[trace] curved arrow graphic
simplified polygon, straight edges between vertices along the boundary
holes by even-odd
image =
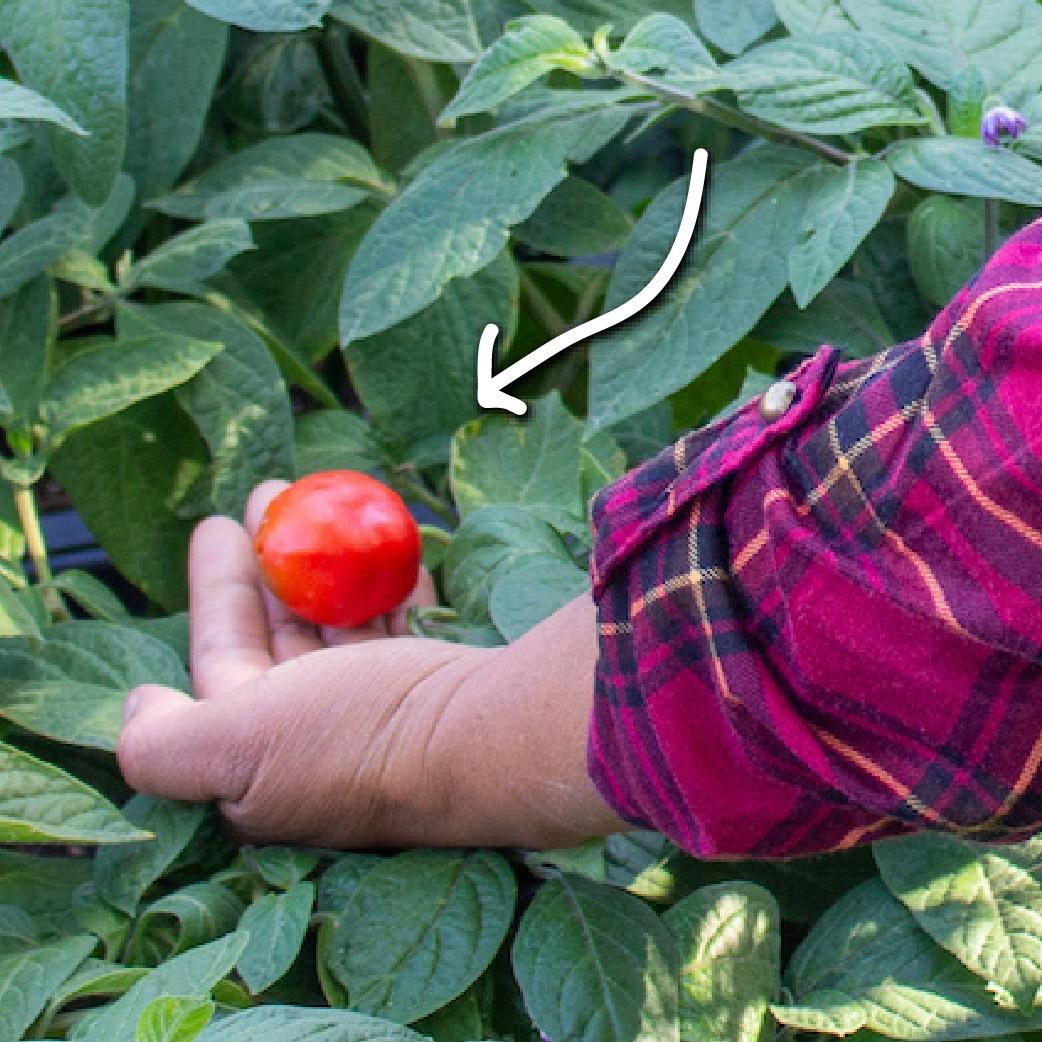
[[[694,152],[690,182],[678,233],[663,263],[648,284],[631,299],[603,314],[557,336],[496,375],[492,371],[495,342],[500,330],[495,324],[486,324],[479,341],[477,360],[477,401],[480,407],[487,409],[501,409],[522,417],[529,407],[521,399],[505,393],[503,388],[527,374],[570,346],[613,327],[638,313],[654,301],[668,284],[678,269],[692,240],[703,200],[709,157],[705,148]]]

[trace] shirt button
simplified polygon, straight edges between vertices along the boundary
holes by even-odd
[[[792,381],[782,380],[772,384],[760,397],[760,412],[763,419],[767,422],[772,422],[780,419],[793,403],[798,392],[798,388]]]

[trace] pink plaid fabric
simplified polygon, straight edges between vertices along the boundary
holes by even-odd
[[[594,503],[593,577],[601,648],[588,750],[589,771],[600,791],[623,818],[664,833],[689,852],[704,858],[777,858],[824,852],[923,829],[944,830],[980,840],[1013,841],[1042,828],[1042,410],[1042,220],[1013,237],[919,339],[854,362],[827,345],[789,376],[800,389],[795,403],[776,422],[762,420],[756,400],[680,441],[599,494]]]

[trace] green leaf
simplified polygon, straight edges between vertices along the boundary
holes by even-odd
[[[245,848],[242,852],[244,860],[251,870],[256,871],[268,885],[282,889],[289,890],[305,879],[317,866],[321,859],[320,852],[303,848],[274,846],[266,846],[258,848]]]
[[[561,257],[592,256],[611,252],[620,248],[632,230],[633,223],[628,214],[607,195],[591,183],[579,177],[568,177],[545,198],[532,215],[514,229],[514,235],[517,240],[539,251]]]
[[[803,238],[789,254],[789,281],[798,304],[803,309],[828,286],[882,217],[894,193],[895,179],[886,164],[879,160],[867,159],[843,167],[823,166],[809,176],[806,187],[808,199],[802,230]]]
[[[995,846],[946,835],[928,833],[908,839],[874,844],[874,855],[887,888],[911,911],[919,925],[937,942],[986,983],[1002,1005],[1031,1012],[1042,981],[1042,936],[1037,925],[1042,917],[1042,839],[1034,838],[1018,844]]]
[[[89,203],[100,204],[107,198],[120,170],[125,151],[128,60],[129,0],[6,0],[0,7],[0,37],[25,85],[54,102],[90,135],[83,138],[55,128],[49,138],[53,161],[77,195]]]
[[[148,835],[127,821],[110,802],[90,787],[54,765],[38,759],[16,748],[0,743],[0,842],[8,843],[123,844],[144,839]]]
[[[913,277],[923,297],[935,305],[944,306],[978,270],[984,258],[984,221],[982,203],[932,194],[920,202],[910,216],[908,223],[908,257]]]
[[[21,289],[0,301],[0,341],[5,347],[0,353],[0,381],[11,401],[15,418],[23,419],[32,415],[44,383],[48,352],[57,327],[56,301],[50,279],[38,278],[25,284]]]
[[[212,452],[212,503],[214,511],[240,518],[252,488],[267,478],[292,478],[295,472],[292,445],[293,422],[288,393],[276,363],[264,342],[234,316],[203,304],[186,302],[148,307],[126,306],[119,314],[119,333],[129,336],[180,336],[221,345],[221,350],[202,369],[176,389],[177,401],[195,422]]]
[[[249,30],[261,32],[291,32],[319,26],[330,7],[332,0],[186,0],[189,5],[209,16]]]
[[[14,160],[6,158],[0,158],[0,232],[4,231],[14,216],[23,197],[25,185],[20,167]]]
[[[38,932],[60,934],[68,931],[69,909],[77,889],[89,881],[91,865],[87,859],[55,856],[45,857],[0,848],[0,904],[16,906],[30,916]]]
[[[791,34],[795,36],[815,35],[821,33],[847,30],[854,28],[854,24],[844,10],[840,0],[774,0],[775,9],[780,19]]]
[[[315,908],[316,912],[329,912],[339,915],[360,880],[381,858],[377,855],[359,852],[348,852],[341,855],[322,875],[318,884]]]
[[[48,425],[52,437],[86,426],[185,382],[202,369],[223,348],[219,342],[197,340],[185,336],[161,334],[99,343],[75,354],[56,370],[46,387],[38,409],[41,420]]]
[[[77,1042],[134,1042],[135,1031],[142,1013],[154,999],[167,995],[208,998],[215,985],[230,973],[248,938],[240,932],[186,952],[153,970],[113,1004],[103,1008],[84,1031],[78,1033]]]
[[[1000,199],[1031,206],[1042,206],[1042,166],[1007,149],[994,150],[986,147],[982,141],[956,137],[915,138],[894,143],[887,153],[887,161],[897,175],[917,186],[932,191],[956,195]]]
[[[315,133],[307,133],[269,138],[219,161],[172,193],[148,204],[169,215],[192,220],[217,219],[269,220],[322,214],[348,209],[367,197],[368,192],[387,193],[392,187],[361,145],[347,138]]]
[[[475,60],[483,49],[475,14],[473,0],[409,0],[403,3],[388,4],[385,0],[352,0],[333,4],[330,13],[332,17],[377,40],[398,53],[427,60],[449,62],[467,62]]]
[[[16,906],[30,916],[38,934],[67,934],[70,921],[70,907],[79,888],[89,881],[91,864],[87,859],[55,856],[45,857],[0,848],[0,904]]]
[[[462,518],[490,505],[515,504],[525,507],[560,531],[583,535],[587,529],[586,505],[582,495],[580,451],[585,437],[585,426],[567,410],[555,392],[533,404],[530,417],[523,422],[492,415],[468,423],[457,432],[452,444],[451,478],[453,495]]]
[[[26,637],[38,648],[43,640],[43,636],[32,613],[26,608],[5,579],[0,576],[0,638]],[[0,646],[0,658],[2,658],[9,643],[5,640]],[[4,682],[0,678],[0,685]]]
[[[81,249],[73,249],[48,267],[48,273],[55,278],[88,289],[107,294],[114,294],[116,290],[104,263]]]
[[[144,909],[137,921],[135,935],[129,946],[130,952],[137,954],[139,940],[157,926],[168,924],[171,919],[177,924],[173,947],[163,955],[168,958],[214,940],[235,930],[244,910],[244,905],[230,889],[212,881],[202,881],[187,885],[157,900]]]
[[[151,1001],[142,1012],[135,1031],[134,1042],[193,1042],[211,1021],[216,1008],[215,1003],[205,998],[164,995]]]
[[[167,240],[131,268],[128,276],[127,289],[150,287],[191,294],[206,293],[200,283],[222,270],[231,259],[255,247],[249,227],[245,222],[237,219],[209,221]]]
[[[629,417],[610,428],[609,432],[625,454],[627,467],[633,467],[655,455],[675,440],[672,422],[672,412],[668,400],[663,400],[645,411]]]
[[[423,60],[405,57],[371,39],[366,48],[366,78],[368,90],[371,146],[374,158],[387,170],[398,172],[438,138],[436,118],[458,88],[458,81],[450,66],[432,64]]]
[[[309,923],[315,897],[315,884],[308,882],[295,883],[287,892],[267,894],[252,903],[242,917],[240,928],[250,933],[250,941],[237,962],[237,970],[252,994],[260,994],[285,975],[299,955]]]
[[[149,682],[187,690],[188,678],[176,655],[160,641],[125,627],[104,622],[78,621],[47,628],[45,645],[41,648],[24,639],[0,643],[0,716],[26,729],[60,742],[114,751],[121,724],[121,711],[128,689]]]
[[[529,0],[528,6],[542,13],[553,14],[567,21],[579,31],[587,35],[592,34],[606,24],[611,24],[613,32],[623,35],[631,31],[648,13],[648,4],[643,0]],[[654,7],[657,12],[663,12],[682,20],[693,27],[695,20],[690,0],[656,0]]]
[[[135,795],[122,809],[129,821],[153,834],[155,838],[147,841],[100,850],[94,863],[94,879],[99,896],[115,907],[133,916],[144,893],[170,866],[183,852],[202,823],[205,809],[202,804],[183,804],[144,795]]]
[[[528,560],[523,560],[515,566],[498,571],[490,592],[489,607],[492,622],[509,641],[514,641],[534,626],[577,597],[589,590],[589,578],[583,570],[572,564],[543,556]]]
[[[14,119],[35,120],[49,122],[80,136],[87,136],[87,132],[70,116],[58,106],[34,90],[0,76],[0,119]]]
[[[566,544],[550,525],[540,520],[527,509],[516,506],[498,506],[481,509],[467,516],[456,531],[446,553],[443,566],[445,595],[448,603],[458,611],[465,622],[476,624],[490,623],[488,603],[492,585],[501,570],[526,558],[543,555],[565,562],[571,561]]]
[[[344,351],[352,383],[375,427],[404,450],[431,437],[447,440],[459,425],[478,415],[477,394],[476,348],[485,323],[495,322],[503,332],[500,343],[508,343],[516,323],[519,273],[506,251],[475,275],[450,281],[437,300],[415,316],[383,332],[352,343]]]
[[[515,878],[506,862],[493,851],[454,852],[416,850],[381,861],[361,878],[339,920],[329,956],[332,973],[347,989],[354,1008],[401,1022],[412,1021],[436,1011],[468,988],[488,966],[504,940],[512,918],[516,896]]]
[[[793,1004],[771,1007],[772,1013],[779,1022],[789,1027],[831,1035],[846,1036],[864,1027],[868,1019],[868,1014],[860,1003],[841,992],[822,990],[811,993],[805,997],[804,1004]]]
[[[185,560],[192,523],[176,514],[177,503],[203,470],[205,451],[193,424],[168,396],[146,401],[71,436],[51,459],[50,468],[73,501],[83,520],[105,548],[116,567],[153,600],[172,612],[187,605]],[[134,524],[127,524],[127,503],[134,504]]]
[[[590,75],[596,71],[597,61],[584,40],[567,22],[553,16],[535,15],[518,19],[508,24],[506,31],[471,68],[462,83],[458,92],[439,118],[440,126],[453,126],[456,120],[467,114],[491,111],[538,79],[559,68],[580,75]]]
[[[678,18],[658,11],[641,20],[629,33],[618,50],[604,55],[610,69],[642,75],[657,70],[659,74],[652,77],[655,81],[673,89],[695,96],[717,84],[719,77],[716,62],[706,47],[685,22]]]
[[[513,967],[529,1013],[541,1032],[556,1042],[673,1042],[678,1039],[677,955],[669,933],[655,914],[639,898],[571,875],[543,884],[523,915],[512,949]]]
[[[1037,44],[1042,27],[1042,9],[1032,0],[996,0],[988,5],[987,18],[982,18],[977,0],[841,0],[846,12],[859,28],[889,42],[907,62],[919,70],[925,77],[946,90],[951,88],[966,65],[974,64],[983,72],[990,92],[999,93],[1010,80],[1023,76],[1037,88],[1042,79],[1042,69]]]
[[[76,889],[71,897],[71,908],[72,916],[78,926],[84,930],[93,933],[100,941],[107,959],[117,959],[124,950],[130,931],[130,917],[101,899],[92,880],[88,880]],[[135,981],[131,980],[124,986],[116,987],[112,994],[127,990]],[[69,981],[68,987],[72,989],[80,986]],[[66,915],[70,909],[66,907]]]
[[[1018,151],[1037,160],[1042,160],[1042,93],[1036,95],[1023,105],[1022,112],[1028,122],[1028,127],[1018,142]]]
[[[980,135],[984,106],[987,96],[987,88],[983,75],[977,66],[969,65],[962,70],[949,89],[947,99],[947,120],[949,131],[954,135],[976,139]]]
[[[199,1042],[255,1042],[259,1039],[269,1042],[427,1042],[426,1038],[399,1024],[344,1010],[314,1009],[289,1006],[268,1005],[234,1014],[213,1023],[199,1038]]]
[[[180,0],[135,0],[131,6],[127,153],[125,167],[133,176],[140,199],[147,199],[169,188],[182,173],[197,148],[223,65],[228,37],[227,26],[196,11]]]
[[[790,961],[784,980],[794,1001],[773,1009],[777,1017],[786,1022],[796,1019],[795,1010],[803,1009],[834,1018],[838,1007],[846,1027],[852,1019],[855,1002],[864,1011],[867,1028],[892,1037],[933,1042],[1007,1035],[1042,1025],[1042,1009],[1024,1017],[999,1008],[986,982],[974,976],[922,931],[911,914],[888,892],[880,879],[864,883],[846,895],[819,919]]]
[[[130,967],[89,957],[54,993],[49,1002],[50,1011],[57,1012],[65,1005],[85,999],[115,997],[124,993],[149,972],[145,967]]]
[[[590,427],[604,428],[650,406],[672,391],[681,389],[706,370],[755,326],[789,281],[789,255],[802,239],[803,222],[809,200],[806,174],[819,166],[802,152],[767,144],[715,167],[715,187],[710,196],[702,237],[663,301],[628,325],[599,337],[590,350]],[[674,241],[687,189],[686,178],[667,187],[645,212],[626,245],[615,270],[605,305],[606,310],[632,297],[649,282]]]
[[[462,1042],[485,1037],[484,1022],[482,1015],[482,981],[475,985],[440,1010],[418,1021],[414,1025],[417,1031],[437,1042]]]
[[[237,34],[237,59],[221,90],[221,108],[234,125],[253,134],[287,134],[304,129],[313,123],[321,111],[331,105],[332,99],[316,50],[312,33],[287,33],[266,35]]]
[[[566,175],[566,162],[584,162],[619,132],[629,115],[617,107],[610,111],[562,112],[557,116],[523,121],[459,143],[425,166],[410,185],[379,215],[355,254],[345,281],[341,300],[340,333],[344,344],[391,327],[433,302],[450,280],[475,273],[489,264],[505,247],[511,227],[527,218],[544,198]]]
[[[189,628],[187,611],[164,617],[144,618],[129,615],[121,624],[153,637],[169,647],[186,667],[189,660]]]
[[[329,954],[336,928],[336,919],[331,916],[320,917],[315,943],[315,968],[321,992],[327,1004],[334,1009],[346,1009],[351,1005],[345,988],[333,976],[329,966]]]
[[[297,363],[309,374],[310,359],[322,359],[336,347],[341,291],[349,263],[372,221],[376,209],[371,205],[360,205],[344,213],[292,220],[264,222],[252,226],[257,249],[242,255],[232,262],[230,271]],[[306,387],[298,374],[294,374],[294,380]]]
[[[703,887],[666,910],[662,920],[673,937],[681,954],[680,1001],[681,1036],[687,1038],[731,1040],[735,1042],[766,1042],[774,1036],[767,1006],[778,997],[780,982],[780,926],[777,902],[768,891],[752,883],[736,882]]]
[[[765,34],[776,24],[777,19],[772,0],[740,0],[739,4],[731,0],[695,0],[695,10],[698,26],[703,35],[722,50],[730,54],[739,54]]]
[[[0,1036],[12,1039],[22,1038],[44,1007],[51,996],[90,953],[96,942],[94,936],[76,936],[62,939],[42,946],[28,945],[21,951],[0,955]]]
[[[367,422],[359,416],[346,410],[327,409],[310,412],[296,418],[295,435],[295,450],[298,477],[326,470],[348,469],[370,472],[380,467],[380,457]]]
[[[672,903],[684,896],[691,888],[686,876],[691,860],[661,834],[653,831],[634,831],[611,835],[605,840],[604,857],[604,882],[611,886],[620,887],[641,898],[658,903]]]
[[[876,126],[918,125],[925,122],[916,105],[913,76],[889,45],[850,30],[807,38],[791,38],[763,45],[722,69],[723,82],[737,92],[740,106],[754,116],[793,130],[824,134],[845,134]]]
[[[39,275],[71,249],[81,245],[90,228],[88,210],[84,207],[77,210],[58,211],[24,226],[0,242],[0,299],[13,294]]]
[[[537,877],[546,878],[564,872],[582,876],[595,882],[605,882],[606,868],[604,855],[605,847],[605,840],[601,839],[588,840],[576,847],[546,850],[539,850],[527,852],[524,857],[525,864]]]
[[[909,267],[906,217],[885,217],[869,236],[854,257],[853,272],[858,281],[868,288],[881,313],[886,316],[886,325],[892,329],[896,342],[919,337],[930,321],[933,311],[919,294]]]
[[[801,309],[790,295],[783,296],[770,310],[753,332],[752,336],[783,351],[812,354],[824,344],[832,344],[853,357],[864,357],[892,346],[897,340],[887,324],[869,288],[862,283],[840,278],[835,280],[805,309]]]
[[[129,617],[126,607],[107,585],[88,572],[72,569],[60,572],[52,581],[52,585],[70,598],[92,618],[108,622],[125,622]]]

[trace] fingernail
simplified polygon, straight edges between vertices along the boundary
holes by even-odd
[[[123,724],[125,725],[129,723],[140,707],[141,697],[136,691],[133,691],[126,697],[123,709]]]

